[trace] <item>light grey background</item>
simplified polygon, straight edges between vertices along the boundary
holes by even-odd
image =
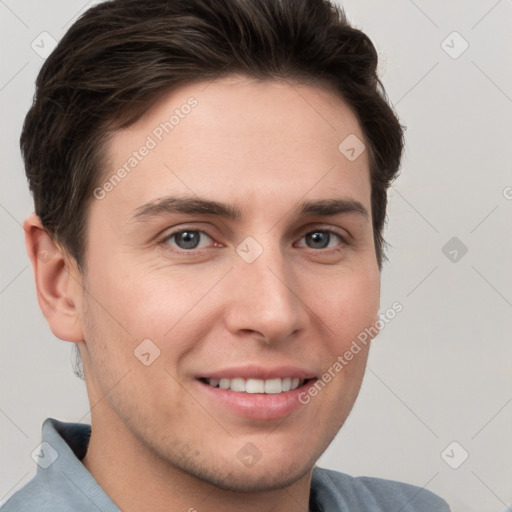
[[[406,128],[407,146],[400,177],[391,189],[386,238],[392,246],[382,276],[382,312],[397,300],[405,307],[374,342],[362,390],[350,419],[318,464],[356,475],[370,475],[410,482],[438,493],[447,499],[455,512],[502,512],[512,503],[512,236],[512,154],[512,2],[508,0],[471,1],[349,0],[342,2],[351,21],[368,33],[381,54],[381,75],[390,98]],[[1,376],[0,419],[1,437],[0,500],[4,500],[36,473],[31,453],[40,442],[42,422],[49,416],[66,421],[90,422],[89,408],[84,383],[71,373],[71,345],[53,337],[37,304],[32,271],[25,252],[22,221],[33,210],[18,147],[21,124],[32,99],[35,77],[44,59],[30,46],[34,40],[40,54],[50,45],[50,38],[60,39],[73,20],[94,2],[50,0],[44,2],[0,0],[0,44],[2,55],[0,75],[1,139],[0,233],[2,242],[0,277],[1,347]],[[454,236],[469,249],[463,257],[460,248],[441,249]],[[454,470],[441,457],[456,465],[466,450],[470,457]]]

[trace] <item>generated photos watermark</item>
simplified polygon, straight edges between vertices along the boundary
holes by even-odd
[[[194,97],[189,97],[187,102],[176,108],[168,120],[162,122],[153,129],[151,133],[147,135],[145,142],[136,150],[132,154],[117,171],[112,174],[101,186],[94,189],[93,194],[96,199],[101,200],[110,192],[134,169],[138,166],[140,162],[150,154],[165,137],[168,134],[184,119],[192,112],[192,109],[197,107],[199,101]]]
[[[370,327],[367,327],[359,333],[356,339],[352,341],[351,345],[343,354],[338,356],[331,366],[323,373],[321,377],[317,380],[306,390],[299,393],[298,398],[299,402],[304,405],[308,404],[312,399],[320,393],[323,388],[337,376],[362,349],[365,346],[388,324],[403,310],[403,306],[400,302],[396,301],[385,312],[380,315],[378,320]]]

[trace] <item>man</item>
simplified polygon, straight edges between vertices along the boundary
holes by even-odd
[[[54,335],[78,346],[91,408],[91,426],[45,420],[41,461],[36,477],[12,497],[1,510],[246,511],[447,511],[446,502],[423,488],[374,478],[355,478],[314,466],[344,423],[356,399],[364,373],[371,338],[377,333],[387,187],[398,171],[403,144],[401,126],[387,103],[376,74],[377,54],[368,37],[348,24],[341,10],[322,0],[169,0],[115,0],[92,7],[69,29],[38,75],[36,96],[25,122],[20,142],[36,210],[25,222],[27,250],[34,269],[39,304]]]

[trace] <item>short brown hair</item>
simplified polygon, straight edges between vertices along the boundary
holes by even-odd
[[[92,7],[73,24],[44,64],[37,78],[34,102],[26,117],[20,142],[30,189],[34,196],[35,210],[45,228],[75,259],[81,271],[85,271],[85,247],[88,209],[102,174],[102,164],[110,130],[128,126],[137,120],[159,95],[181,84],[233,74],[241,74],[260,79],[292,80],[301,83],[325,85],[339,94],[354,111],[363,130],[370,156],[371,198],[374,239],[379,269],[384,257],[382,233],[385,221],[388,187],[398,173],[403,145],[403,131],[387,100],[384,89],[377,75],[377,53],[370,39],[361,31],[350,26],[341,8],[325,0],[110,0]]]

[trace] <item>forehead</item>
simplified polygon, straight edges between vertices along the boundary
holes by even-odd
[[[281,201],[315,197],[355,195],[369,207],[370,188],[368,152],[363,150],[355,160],[346,150],[355,148],[357,154],[363,147],[364,136],[354,113],[340,97],[326,88],[281,81],[263,81],[237,76],[206,82],[199,82],[182,86],[165,95],[135,124],[114,134],[108,148],[108,164],[100,186],[113,181],[102,203],[102,208],[115,204],[117,212],[133,210],[145,203],[169,195],[183,194],[220,199],[234,198],[249,205],[262,207],[270,201]]]

